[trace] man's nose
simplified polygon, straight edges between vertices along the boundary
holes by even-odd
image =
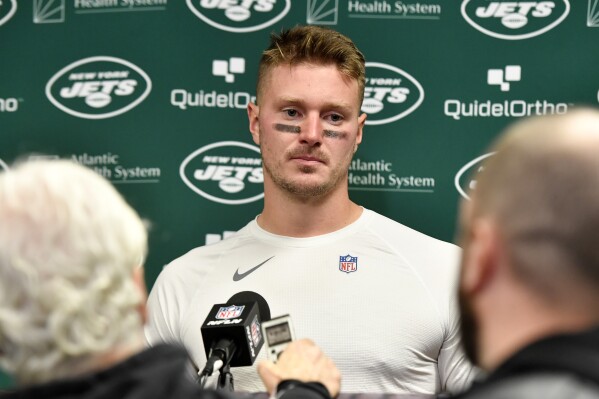
[[[319,115],[309,115],[304,121],[301,127],[300,136],[300,141],[311,146],[317,145],[321,142],[322,138],[323,131],[322,122]]]

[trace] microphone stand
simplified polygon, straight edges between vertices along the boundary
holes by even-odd
[[[233,376],[230,371],[230,367],[229,363],[225,364],[219,371],[220,374],[218,380],[217,385],[217,389],[232,392],[234,391],[234,385]]]

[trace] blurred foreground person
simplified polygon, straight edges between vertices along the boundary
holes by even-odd
[[[480,173],[470,201],[461,205],[461,238],[463,249],[460,295],[464,341],[466,352],[473,362],[490,374],[465,394],[462,398],[599,398],[599,111],[580,109],[565,115],[538,117],[517,123],[500,138]]]
[[[147,231],[138,215],[106,180],[90,170],[69,161],[37,161],[22,164],[0,175],[0,363],[15,379],[20,387],[16,392],[5,394],[1,398],[92,398],[96,399],[139,398],[224,398],[230,395],[220,391],[207,391],[187,380],[183,371],[188,361],[187,354],[179,347],[160,345],[144,351],[143,331],[146,293],[141,265],[147,250]],[[338,393],[340,377],[335,367],[310,341],[299,341],[291,345],[281,358],[280,364],[263,366],[261,374],[271,394],[278,386],[285,389],[281,397],[327,398]],[[304,379],[323,382],[302,383]]]

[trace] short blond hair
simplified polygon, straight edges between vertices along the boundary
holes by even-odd
[[[270,45],[262,54],[260,62],[257,83],[257,102],[259,102],[267,79],[268,72],[273,68],[280,65],[296,65],[304,63],[325,65],[334,64],[342,74],[358,83],[359,100],[360,106],[363,99],[365,83],[365,59],[363,55],[349,38],[334,30],[317,26],[297,26],[277,34],[272,32]]]

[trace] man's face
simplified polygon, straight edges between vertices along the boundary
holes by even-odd
[[[462,344],[466,355],[473,364],[478,365],[479,357],[477,341],[478,333],[478,326],[475,313],[472,304],[472,300],[463,285],[464,276],[466,267],[476,267],[476,265],[467,264],[470,257],[471,239],[470,228],[472,207],[472,203],[463,201],[461,205],[459,220],[459,234],[458,239],[459,243],[462,248],[461,267],[461,272],[458,296],[459,301],[460,319],[460,326],[462,338]]]
[[[266,185],[271,184],[284,191],[300,197],[324,196],[332,190],[347,185],[347,172],[353,155],[362,138],[362,129],[367,115],[359,113],[359,102],[358,83],[342,75],[334,65],[299,64],[294,66],[282,65],[272,68],[266,76],[259,101],[259,106],[249,105],[248,112],[253,139],[261,148]]]

